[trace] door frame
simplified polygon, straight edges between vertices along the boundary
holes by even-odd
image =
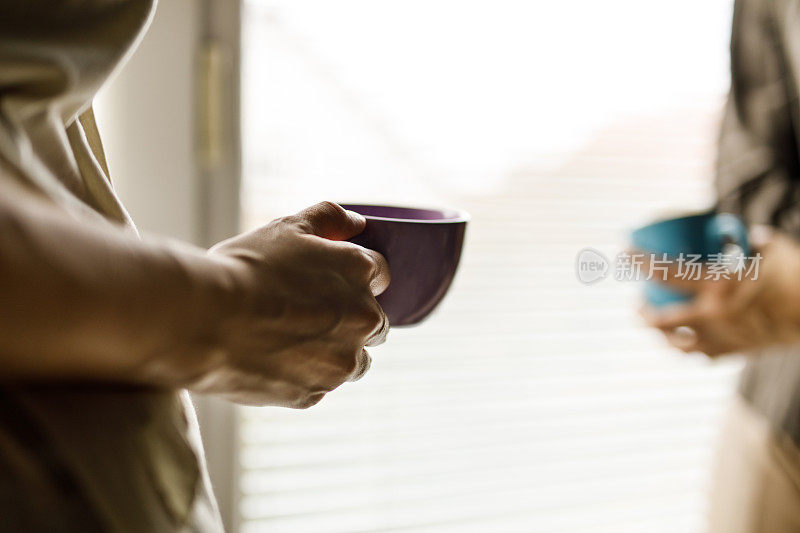
[[[241,140],[240,115],[241,0],[203,0],[200,15],[196,64],[195,117],[197,180],[196,197],[198,245],[209,246],[240,232]],[[195,396],[194,400],[197,410],[209,471],[225,529],[232,532],[238,529],[239,474],[238,443],[238,411],[234,404],[213,397]]]

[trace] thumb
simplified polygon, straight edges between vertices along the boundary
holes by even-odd
[[[325,201],[314,205],[303,210],[296,215],[300,220],[299,225],[301,229],[307,233],[332,240],[347,240],[361,233],[365,229],[366,221],[363,216],[355,212],[346,210],[336,203]]]

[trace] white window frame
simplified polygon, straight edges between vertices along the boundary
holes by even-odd
[[[241,0],[203,0],[200,14],[198,47],[196,51],[195,124],[196,159],[198,187],[197,202],[199,243],[208,246],[238,232],[240,228],[241,135],[240,130],[240,64]],[[216,398],[196,396],[194,400],[197,408],[209,471],[226,531],[238,530],[237,491],[239,475],[237,452],[237,413],[234,404]]]

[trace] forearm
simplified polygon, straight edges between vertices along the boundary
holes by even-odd
[[[214,356],[217,329],[236,304],[236,296],[227,265],[206,255],[203,250],[175,244],[144,242],[111,226],[75,220],[53,206],[19,190],[0,184],[0,375],[1,379],[30,380],[70,379],[127,381],[166,386],[184,386],[203,375]]]

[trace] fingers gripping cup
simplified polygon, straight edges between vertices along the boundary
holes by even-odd
[[[391,281],[388,289],[378,296],[377,300],[387,315],[392,326],[409,326],[418,324],[428,317],[445,296],[454,277],[459,263],[469,216],[463,211],[440,209],[425,209],[372,205],[341,204],[343,208],[356,212],[364,216],[367,222],[363,232],[349,241],[381,253],[387,259],[391,272]]]
[[[721,254],[730,254],[733,246],[737,254],[748,255],[750,250],[746,227],[743,221],[732,214],[711,211],[694,215],[657,221],[634,231],[631,236],[633,247],[642,253],[655,254],[658,260],[664,255],[670,260],[675,261],[683,254],[684,258],[690,256],[699,256],[701,261],[709,261],[713,256]],[[690,301],[693,295],[669,288],[655,281],[647,281],[645,287],[645,297],[649,305],[657,307]]]

